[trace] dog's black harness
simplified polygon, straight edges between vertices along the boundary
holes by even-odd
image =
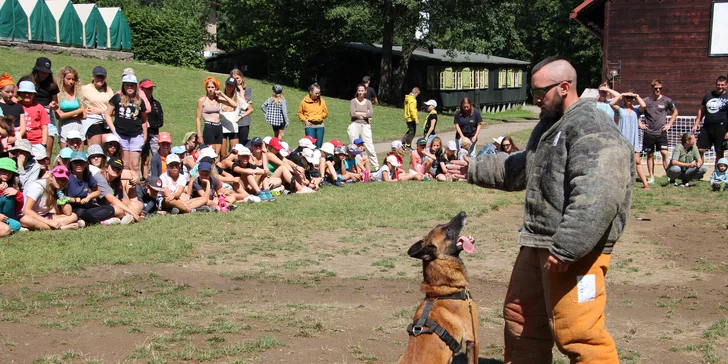
[[[429,315],[434,304],[437,300],[449,299],[460,300],[470,300],[469,292],[465,289],[462,290],[451,295],[434,297],[434,300],[430,300],[430,297],[426,297],[426,303],[424,308],[420,317],[408,326],[407,330],[408,334],[415,337],[421,334],[437,334],[444,343],[455,353],[461,352],[461,343],[452,336],[446,329],[435,322],[429,319]]]

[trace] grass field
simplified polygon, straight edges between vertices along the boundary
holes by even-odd
[[[162,129],[172,133],[174,142],[181,144],[184,133],[195,130],[195,120],[196,100],[204,94],[203,82],[207,76],[212,75],[223,83],[227,75],[215,74],[200,70],[194,70],[139,63],[130,63],[65,56],[67,55],[50,55],[53,71],[57,73],[63,67],[69,65],[77,69],[83,84],[90,82],[92,68],[102,64],[107,70],[109,75],[108,82],[115,89],[119,89],[122,69],[129,67],[134,68],[139,80],[150,77],[157,86],[154,96],[161,102],[165,112],[165,125]],[[403,120],[403,109],[375,105],[375,112],[373,124],[373,139],[377,142],[401,138],[406,130]],[[349,122],[349,101],[326,97],[323,89],[329,112],[329,116],[326,121],[326,140],[336,138],[342,141],[348,141],[347,130]],[[41,53],[19,51],[0,48],[0,72],[8,72],[16,81],[22,76],[30,73],[37,57],[42,56]],[[260,106],[272,93],[271,88],[272,84],[264,81],[247,78],[246,82],[253,90],[254,105],[255,111],[252,116],[251,136],[263,136],[273,134],[270,126],[266,124]],[[299,103],[308,91],[286,87],[284,93],[288,101],[288,112],[291,123],[286,135],[288,143],[294,142],[304,135],[303,126],[296,115]],[[501,113],[486,115],[486,123],[491,124],[534,117],[534,114],[524,110],[513,110]],[[452,128],[451,117],[444,116],[438,131],[445,131]],[[420,121],[425,119],[426,113],[420,112]],[[420,105],[427,100],[419,100]]]
[[[422,263],[407,256],[407,249],[431,229],[464,209],[470,220],[463,233],[476,237],[476,253],[461,256],[467,267],[471,289],[479,307],[480,363],[500,363],[503,358],[503,329],[502,304],[517,251],[517,232],[523,221],[523,192],[510,193],[479,188],[465,183],[412,182],[347,185],[343,188],[326,188],[317,194],[284,196],[278,202],[240,206],[235,212],[152,217],[130,226],[90,227],[82,230],[20,233],[0,241],[0,363],[162,363],[166,362],[261,363],[388,363],[396,361],[407,341],[405,329],[422,297],[417,287],[422,278]],[[635,190],[631,217],[610,261],[606,325],[616,342],[621,363],[728,363],[728,234],[727,193],[710,193],[706,181],[693,188],[662,187],[665,177],[659,178],[651,191]],[[138,74],[157,74],[165,82],[169,103],[184,91],[191,101],[167,108],[191,127],[196,91],[181,88],[193,82],[200,85],[206,73],[135,64]],[[0,70],[30,69],[37,55],[0,50]],[[511,134],[518,146],[524,148],[530,129]],[[87,74],[98,61],[74,59]],[[113,74],[127,65],[102,61]],[[266,84],[250,80],[258,96]],[[52,57],[55,69],[69,57]],[[553,363],[569,363],[565,357],[557,353]],[[499,116],[519,118],[517,110]],[[175,136],[188,129],[180,124]]]

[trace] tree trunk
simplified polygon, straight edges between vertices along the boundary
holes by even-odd
[[[392,95],[392,51],[394,36],[394,18],[395,12],[393,0],[384,0],[384,18],[382,51],[381,55],[380,74],[378,98],[380,102],[391,104],[393,100]]]
[[[404,42],[402,52],[402,57],[400,61],[396,78],[392,94],[395,96],[395,100],[398,97],[404,97],[403,95],[410,91],[404,89],[411,54],[413,53],[416,48],[416,43],[414,39],[406,39]],[[418,87],[422,85],[420,85],[413,85]]]

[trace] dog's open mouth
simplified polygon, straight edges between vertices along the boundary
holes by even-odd
[[[456,242],[456,246],[464,251],[469,254],[473,253],[475,250],[474,244],[475,242],[474,238],[471,236],[460,236]]]

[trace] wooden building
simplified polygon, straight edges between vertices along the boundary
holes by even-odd
[[[467,97],[480,109],[484,108],[493,111],[502,110],[524,104],[527,98],[527,83],[525,79],[529,62],[481,54],[458,52],[450,55],[443,49],[418,49],[412,54],[404,86],[406,93],[414,87],[419,87],[422,93],[418,99],[422,102],[431,98],[438,102],[438,109],[456,109],[463,97]],[[378,90],[379,85],[381,56],[381,46],[358,43],[347,43],[333,49],[317,61],[318,69],[310,75],[303,75],[300,87],[305,87],[313,81],[320,83],[324,95],[343,98],[354,97],[356,87],[361,81],[363,76],[371,76],[371,86]],[[240,68],[248,77],[267,79],[272,79],[266,54],[263,49],[249,49],[206,59],[206,69],[215,72],[227,73],[231,68]],[[392,63],[395,74],[401,58],[401,47],[394,46],[393,50]],[[404,93],[400,98],[400,104],[403,100]]]
[[[527,98],[527,84],[525,78],[530,62],[476,53],[455,52],[449,55],[446,49],[416,49],[411,56],[404,87],[405,93],[417,86],[421,91],[420,100],[435,99],[438,103],[438,108],[455,110],[463,98],[468,97],[476,107],[499,110],[523,104]],[[352,62],[337,62],[336,69],[329,77],[336,77],[338,84],[344,85],[351,91],[364,75],[369,75],[375,85],[380,76],[381,46],[358,43],[347,43],[341,50],[340,59],[357,60]],[[395,74],[401,58],[401,47],[394,45],[392,60]]]
[[[650,83],[652,79],[661,79],[663,83],[663,93],[673,99],[682,115],[695,115],[705,94],[714,89],[715,79],[728,71],[728,0],[585,0],[570,16],[601,38],[603,53],[603,79],[609,81],[613,80],[617,91],[633,91],[643,96],[652,94]]]

